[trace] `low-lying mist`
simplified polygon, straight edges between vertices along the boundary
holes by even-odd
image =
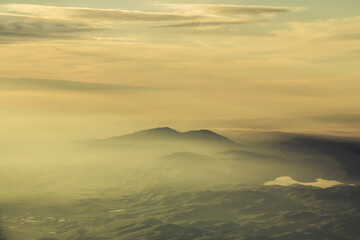
[[[288,239],[277,236],[280,229],[257,234],[244,229],[252,222],[244,223],[245,217],[239,218],[242,211],[248,211],[249,219],[264,214],[271,208],[280,208],[274,205],[277,199],[284,202],[284,207],[291,218],[298,219],[297,214],[309,221],[313,214],[322,215],[307,204],[308,211],[296,205],[292,206],[291,201],[300,201],[305,193],[310,191],[314,196],[320,191],[330,191],[335,197],[338,191],[347,191],[358,198],[358,189],[360,166],[360,141],[356,139],[334,137],[276,133],[251,134],[247,133],[246,137],[233,135],[231,139],[207,130],[193,131],[181,133],[169,128],[158,128],[107,139],[71,142],[28,142],[11,148],[4,146],[1,155],[2,159],[0,171],[0,197],[3,226],[10,239],[26,239],[26,234],[31,234],[33,239],[217,239]],[[332,185],[316,185],[317,179],[336,182]],[[116,237],[110,234],[105,222],[111,222],[112,230],[119,228],[116,232]],[[211,226],[222,226],[217,234],[205,229]],[[263,219],[274,219],[275,215],[264,215]],[[288,183],[274,181],[282,176]],[[341,202],[332,202],[335,208],[345,203]],[[292,194],[292,200],[285,204],[288,194]],[[359,222],[359,214],[351,212],[355,219]],[[94,224],[101,227],[88,230]],[[255,206],[264,205],[258,209],[251,210]],[[265,238],[249,238],[260,235]],[[125,231],[126,225],[133,230]],[[269,182],[281,186],[270,186]],[[172,208],[179,208],[176,214]],[[291,227],[283,229],[292,232]],[[160,235],[150,235],[159,231]],[[131,215],[128,208],[133,208]],[[271,195],[272,190],[277,197]],[[328,197],[320,197],[325,201]],[[185,206],[193,206],[190,210]],[[90,221],[87,225],[85,219]]]

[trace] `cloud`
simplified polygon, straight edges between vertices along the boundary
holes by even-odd
[[[205,123],[208,128],[220,128],[235,129],[243,129],[262,131],[276,131],[299,132],[310,132],[313,134],[324,134],[335,135],[352,136],[358,134],[360,127],[360,114],[334,114],[332,115],[320,115],[297,117],[267,118],[248,118],[228,120],[210,120]]]
[[[308,119],[321,122],[333,123],[342,124],[358,124],[356,125],[360,126],[360,114],[335,114],[331,115],[319,116],[314,116],[308,117]]]
[[[101,83],[89,82],[67,81],[63,80],[41,79],[19,78],[0,78],[0,89],[7,91],[65,91],[88,92],[108,92],[131,91],[139,91],[150,90],[150,88],[144,87],[123,85],[117,84]]]
[[[262,15],[275,14],[279,13],[297,11],[302,9],[298,8],[281,7],[263,6],[249,6],[229,5],[208,5],[202,7],[207,10],[209,12],[219,15],[231,16],[242,15]]]
[[[352,17],[348,18],[319,20],[312,22],[292,22],[286,23],[284,28],[269,32],[273,35],[279,46],[284,45],[283,52],[286,52],[287,58],[291,57],[291,60],[314,63],[337,63],[355,64],[358,59],[360,28],[360,17]],[[281,52],[277,52],[275,57],[280,58],[281,56]],[[327,67],[330,71],[335,69]]]
[[[192,20],[202,18],[202,16],[196,16],[187,14],[169,13],[147,12],[137,11],[133,11],[118,9],[102,9],[84,8],[64,7],[48,6],[25,4],[9,4],[2,7],[10,11],[16,12],[18,13],[34,15],[48,18],[61,19],[80,19],[97,20],[109,22],[153,22],[176,21]]]
[[[173,10],[178,13],[196,16],[201,16],[203,19],[195,19],[194,21],[190,21],[160,26],[158,27],[175,27],[173,28],[182,27],[204,27],[209,26],[230,25],[234,25],[250,23],[259,23],[268,21],[267,17],[268,18],[280,13],[299,11],[304,10],[301,8],[279,7],[267,6],[256,6],[234,5],[222,5],[200,4],[172,4],[168,5],[164,5],[168,8]]]
[[[260,15],[265,16],[274,15],[279,13],[297,11],[301,9],[297,8],[264,6],[225,5],[212,5],[190,4],[186,5],[178,4],[165,5],[166,8],[173,10],[170,12],[153,12],[133,11],[118,9],[101,9],[85,8],[63,7],[49,6],[26,4],[8,4],[1,7],[7,11],[41,17],[49,19],[64,19],[93,20],[116,23],[152,22],[176,22],[185,26],[187,22],[204,21],[208,23],[215,22],[218,24],[245,24],[244,17],[251,17]],[[186,26],[192,26],[190,23]]]
[[[274,34],[285,39],[295,39],[298,41],[317,41],[331,40],[336,42],[340,40],[352,40],[357,41],[359,40],[360,32],[359,28],[360,26],[360,17],[353,17],[349,18],[335,19],[320,20],[313,22],[291,22],[287,24],[288,28],[279,30],[273,31]]]
[[[190,14],[197,14],[201,15],[217,17],[221,16],[234,17],[243,16],[266,15],[273,15],[281,13],[299,11],[303,10],[303,8],[282,7],[268,6],[257,6],[237,5],[203,4],[172,4],[170,5],[166,5],[168,8],[173,9],[179,12]]]
[[[316,179],[316,182],[303,182],[297,181],[287,176],[283,176],[285,177],[279,177],[272,181],[265,182],[264,185],[275,185],[288,186],[296,184],[300,185],[317,187],[320,188],[330,188],[334,186],[344,184],[340,182],[333,180],[327,180],[320,178]]]
[[[51,39],[55,38],[58,39],[62,39],[73,38],[76,34],[95,31],[104,30],[104,28],[94,25],[84,23],[69,21],[62,21],[51,19],[46,19],[37,17],[20,15],[6,14],[0,13],[0,42],[2,42],[37,39]]]
[[[242,20],[232,20],[212,21],[197,21],[180,23],[165,25],[157,26],[157,28],[172,28],[191,27],[203,27],[212,26],[231,25],[235,25],[251,23],[256,23],[267,22],[267,20],[263,19],[250,19],[244,20],[246,19]]]
[[[299,8],[264,6],[228,5],[221,4],[217,5],[205,4],[179,4],[163,5],[164,11],[153,12],[135,11],[120,9],[107,9],[51,6],[30,4],[4,4],[0,6],[0,43],[55,39],[72,39],[76,38],[80,39],[87,33],[109,30],[110,38],[117,39],[118,34],[111,30],[121,27],[116,24],[134,24],[145,23],[162,24],[154,28],[191,28],[198,29],[208,27],[213,27],[212,30],[216,30],[215,26],[219,26],[249,24],[254,24],[268,21],[270,17],[281,13],[299,11]],[[85,38],[93,39],[88,33]]]

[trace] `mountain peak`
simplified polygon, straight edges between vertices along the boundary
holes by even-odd
[[[196,134],[209,135],[222,136],[210,130],[204,129],[200,129],[202,130],[192,130],[184,133],[187,134]]]
[[[196,139],[200,139],[214,141],[219,141],[231,143],[235,143],[233,141],[221,135],[209,130],[205,129],[200,129],[202,130],[194,130],[183,133],[185,135],[190,138]]]
[[[134,133],[122,136],[111,138],[111,140],[119,140],[124,141],[128,140],[151,141],[162,141],[166,142],[170,141],[183,142],[204,142],[202,143],[208,142],[224,144],[234,144],[234,142],[227,138],[212,131],[204,129],[198,130],[194,130],[186,132],[179,132],[169,127],[160,127],[158,128],[154,128],[146,130],[139,131]]]
[[[180,134],[179,132],[171,128],[167,127],[158,127],[160,128],[155,128],[144,130],[137,132],[136,132],[130,135],[137,134],[150,134],[161,135],[176,134]]]
[[[144,131],[159,132],[177,132],[177,131],[169,127],[160,127],[158,128],[154,128],[146,130],[142,130]]]
[[[154,128],[140,131],[130,134],[118,137],[115,137],[115,139],[123,139],[121,138],[134,139],[142,138],[151,139],[159,139],[172,137],[172,138],[177,136],[181,134],[181,133],[171,128],[167,127],[161,127],[157,128]]]

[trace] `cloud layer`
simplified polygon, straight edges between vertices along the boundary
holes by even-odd
[[[263,6],[226,5],[202,5],[194,4],[182,5],[180,4],[166,5],[166,8],[173,10],[170,12],[153,12],[133,11],[118,9],[104,9],[82,8],[59,7],[25,4],[9,4],[2,7],[8,11],[38,16],[42,17],[60,19],[93,19],[102,21],[117,22],[151,22],[188,21],[229,17],[236,18],[247,16],[264,15],[272,15],[287,12],[297,11],[301,9],[298,8]]]
[[[266,15],[272,15],[286,12],[290,12],[304,10],[301,8],[284,7],[266,6],[260,6],[240,5],[208,4],[172,4],[170,5],[166,5],[168,8],[184,14],[196,14],[204,16],[221,17],[219,16],[234,17],[243,16]]]
[[[34,15],[48,18],[61,19],[78,19],[93,20],[111,22],[152,22],[173,21],[177,21],[201,18],[201,16],[194,16],[186,14],[168,13],[147,12],[137,11],[133,11],[118,9],[105,9],[83,8],[62,7],[50,6],[35,5],[25,4],[11,4],[7,5],[2,6],[9,11],[14,12],[25,14]]]
[[[116,23],[128,24],[133,23],[150,23],[157,24],[161,23],[160,27],[177,27],[197,28],[206,26],[231,25],[262,22],[274,15],[285,12],[290,12],[300,10],[296,8],[279,7],[267,6],[220,5],[179,4],[165,5],[166,12],[155,12],[133,11],[118,9],[104,9],[82,8],[50,6],[27,4],[6,4],[0,6],[0,42],[39,39],[48,39],[53,38],[64,39],[78,37],[80,33],[98,31],[106,29],[113,28]]]
[[[145,87],[138,87],[125,85],[104,83],[87,82],[71,81],[60,80],[44,79],[17,78],[0,78],[0,89],[8,91],[14,90],[15,91],[64,91],[87,92],[113,92],[126,91],[149,90]]]
[[[89,24],[85,23],[69,21],[62,21],[54,19],[48,19],[30,16],[19,15],[5,14],[0,14],[0,42],[13,41],[24,39],[30,40],[33,39],[64,39],[73,38],[75,34],[96,31],[103,30],[102,27]]]

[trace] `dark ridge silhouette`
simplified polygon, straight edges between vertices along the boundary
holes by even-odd
[[[194,131],[185,132],[181,134],[190,140],[202,140],[215,141],[219,141],[231,143],[235,143],[232,140],[209,130],[192,130]]]
[[[351,141],[347,138],[330,138],[314,136],[296,136],[290,137],[287,139],[272,143],[274,145],[278,148],[284,151],[301,154],[303,156],[311,157],[312,156],[326,156],[335,160],[341,169],[345,171],[347,176],[342,180],[347,180],[350,182],[359,181],[360,165],[360,143],[358,140],[354,141]],[[314,159],[314,161],[320,161],[321,157],[319,160]]]
[[[209,130],[194,130],[186,132],[179,132],[171,128],[167,127],[160,128],[156,128],[147,130],[144,130],[130,134],[111,138],[105,141],[126,141],[130,140],[143,141],[153,141],[157,140],[157,141],[161,140],[168,141],[166,140],[184,141],[213,142],[229,144],[237,144],[228,138],[218,134]]]
[[[164,128],[157,128],[146,130],[139,131],[134,133],[110,138],[109,140],[124,140],[122,139],[129,140],[141,140],[149,138],[150,139],[156,139],[173,138],[177,138],[181,136],[181,133],[171,128],[167,127],[162,127]]]
[[[194,130],[186,132],[179,132],[171,128],[167,127],[161,128],[155,128],[141,131],[121,136],[111,138],[107,140],[135,139],[148,138],[175,138],[189,140],[200,140],[221,141],[235,143],[228,138],[216,133],[209,130],[204,129],[200,130]]]

